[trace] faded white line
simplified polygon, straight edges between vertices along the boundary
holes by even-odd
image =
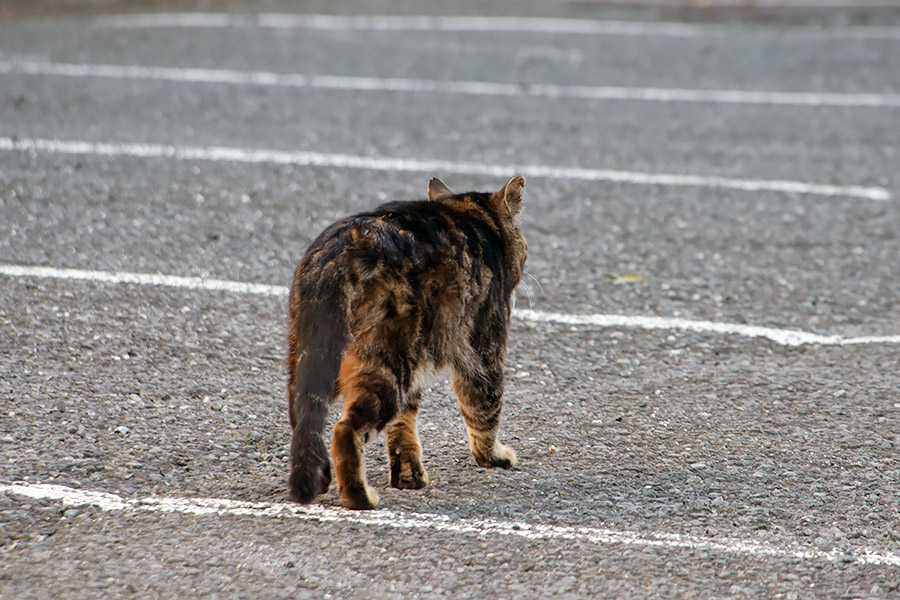
[[[776,545],[768,542],[744,539],[703,537],[689,534],[651,533],[596,527],[574,527],[492,519],[453,518],[446,515],[382,510],[355,512],[316,505],[246,502],[217,498],[190,498],[155,496],[131,499],[111,493],[76,489],[59,485],[17,482],[10,484],[0,484],[0,492],[36,499],[57,501],[66,506],[93,506],[104,511],[121,512],[177,513],[195,515],[239,516],[261,518],[287,518],[324,523],[334,522],[406,530],[414,529],[470,536],[510,536],[533,540],[576,542],[607,546],[624,546],[672,551],[685,551],[828,562],[853,562],[863,565],[900,565],[900,555],[888,551],[862,547],[820,549],[796,544]]]
[[[814,107],[823,106],[857,108],[900,108],[900,94],[804,92],[779,92],[752,90],[732,90],[604,86],[500,83],[494,82],[345,76],[216,69],[125,65],[60,63],[26,59],[8,58],[0,61],[0,73],[11,73],[46,76],[116,78],[187,83],[220,84],[354,91],[457,94],[478,96],[527,97],[600,101],[620,100],[653,102],[706,103]]]
[[[719,176],[669,174],[604,169],[514,164],[508,165],[458,161],[396,158],[304,151],[288,151],[217,146],[185,146],[149,143],[110,143],[52,139],[0,137],[0,151],[10,151],[147,158],[165,158],[185,160],[281,164],[301,166],[435,173],[451,173],[497,177],[508,177],[510,173],[522,172],[534,178],[593,181],[638,185],[703,187],[753,192],[766,191],[790,194],[848,197],[874,201],[886,201],[892,197],[886,188],[865,186],[820,184],[789,180],[744,179]]]
[[[383,32],[406,31],[443,32],[532,33],[631,36],[655,35],[670,37],[694,37],[703,33],[700,27],[675,23],[662,23],[545,18],[461,16],[395,16],[391,15],[353,16],[317,14],[292,14],[264,13],[252,15],[240,15],[220,13],[164,13],[98,17],[93,21],[97,26],[120,28],[228,28],[251,27],[282,29],[305,29],[331,31],[376,31]]]
[[[129,284],[176,288],[193,290],[222,291],[237,294],[272,296],[284,297],[289,293],[285,286],[278,286],[231,281],[212,278],[187,277],[157,274],[71,269],[63,269],[48,267],[0,264],[0,275],[12,277],[25,277],[67,280],[91,281],[109,284]]]
[[[888,26],[797,27],[740,27],[705,24],[701,25],[671,22],[635,21],[526,17],[387,15],[357,16],[314,14],[293,14],[263,13],[251,15],[241,15],[221,13],[160,13],[97,17],[94,21],[95,25],[102,28],[198,28],[212,29],[253,27],[279,29],[301,29],[327,31],[363,31],[386,32],[404,31],[469,33],[523,33],[565,35],[645,36],[677,38],[724,37],[754,35],[833,40],[850,39],[900,39],[900,28]]]
[[[630,328],[648,330],[678,330],[766,339],[785,346],[826,345],[900,344],[900,335],[891,336],[844,337],[836,335],[825,335],[796,330],[764,327],[741,324],[650,316],[637,316],[606,314],[585,315],[518,309],[514,313],[514,317],[525,322],[600,328]],[[0,275],[12,277],[25,277],[90,281],[113,284],[129,284],[170,287],[193,290],[222,291],[231,293],[283,297],[288,295],[288,287],[247,283],[226,280],[153,274],[85,270],[6,264],[0,264]]]
[[[522,320],[537,323],[563,324],[580,327],[612,328],[617,327],[651,330],[679,330],[757,338],[764,338],[786,346],[821,345],[900,344],[900,335],[896,336],[843,337],[838,335],[824,335],[797,330],[772,328],[752,325],[651,316],[637,316],[598,314],[585,315],[538,311],[523,309],[516,311],[515,316]]]
[[[897,7],[897,0],[791,0],[787,2],[783,0],[752,0],[752,7],[759,7],[782,8],[786,6],[790,8],[852,8],[859,7],[860,9]],[[720,6],[741,7],[745,8],[750,5],[747,0],[716,0],[715,5]],[[645,4],[660,6],[658,0],[651,0]]]

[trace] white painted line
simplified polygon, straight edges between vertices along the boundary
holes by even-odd
[[[440,160],[392,158],[306,151],[254,150],[235,147],[211,146],[183,146],[147,143],[109,143],[52,139],[0,137],[0,151],[9,151],[148,158],[159,158],[246,163],[262,163],[320,167],[435,173],[452,173],[498,177],[508,177],[510,173],[522,172],[533,178],[596,181],[638,185],[704,187],[754,192],[765,191],[792,194],[849,197],[875,201],[888,201],[892,195],[883,187],[845,186],[786,180],[743,179],[717,176],[666,174],[591,168],[563,167],[544,165],[509,165]]]
[[[880,108],[900,108],[900,94],[854,93],[780,92],[748,90],[732,90],[531,84],[396,78],[338,76],[334,75],[285,74],[265,71],[243,71],[219,69],[161,67],[125,65],[59,63],[26,59],[0,59],[0,72],[46,76],[118,78],[186,83],[221,84],[334,90],[453,94],[500,97],[526,97],[604,101],[617,100],[657,102],[705,103],[814,107]]]
[[[771,8],[852,8],[857,7],[861,9],[872,8],[897,8],[897,0],[790,0],[786,2],[782,0],[753,0],[752,8],[766,7]],[[749,6],[747,0],[715,0],[716,6],[725,6],[746,8]],[[658,1],[651,0],[645,4],[660,6]]]
[[[0,264],[0,275],[15,277],[25,277],[88,281],[93,281],[108,284],[130,284],[169,287],[192,290],[221,291],[237,294],[272,296],[287,296],[288,290],[284,287],[231,281],[207,278],[172,276],[172,275],[68,269],[61,269],[46,267]]]
[[[152,496],[132,500],[115,494],[88,490],[80,490],[58,485],[17,482],[10,484],[0,484],[0,492],[36,499],[60,501],[64,506],[93,506],[105,511],[120,511],[200,515],[237,516],[260,518],[287,518],[324,523],[337,522],[403,530],[422,530],[469,536],[509,536],[535,540],[587,543],[604,546],[623,546],[660,549],[664,551],[686,551],[823,562],[852,562],[864,565],[881,565],[900,566],[900,555],[889,551],[860,547],[841,549],[819,549],[792,544],[783,546],[756,540],[702,537],[688,534],[650,533],[594,527],[572,527],[490,519],[452,518],[445,515],[384,510],[357,512],[316,505],[246,502],[217,498],[188,498]]]
[[[514,317],[524,322],[602,328],[631,328],[649,330],[679,330],[767,339],[784,346],[825,345],[900,344],[900,336],[872,336],[848,338],[836,335],[824,335],[795,330],[780,329],[739,324],[674,318],[604,314],[583,315],[518,309],[513,312]],[[154,274],[66,269],[6,264],[0,264],[0,276],[41,278],[90,281],[113,284],[131,284],[170,287],[193,290],[222,291],[238,294],[287,297],[288,287],[237,282],[224,280]]]
[[[617,327],[651,330],[680,330],[768,339],[784,346],[825,345],[900,344],[900,336],[873,336],[848,338],[836,335],[824,335],[797,330],[773,328],[740,324],[650,316],[634,316],[601,314],[585,315],[548,312],[520,309],[514,315],[525,322],[560,324],[582,327],[612,328]]]
[[[93,21],[96,27],[128,29],[169,28],[199,28],[211,29],[256,27],[278,29],[301,29],[327,31],[360,31],[391,32],[408,31],[462,33],[522,33],[564,35],[646,36],[675,38],[728,37],[740,35],[836,40],[847,39],[900,39],[900,28],[888,26],[796,27],[740,27],[704,24],[699,25],[671,22],[597,20],[530,17],[374,15],[362,16],[263,13],[252,15],[240,15],[221,13],[159,13],[96,17]]]
[[[254,15],[239,15],[219,13],[163,13],[97,17],[94,21],[97,26],[120,28],[229,28],[252,27],[283,29],[303,29],[333,31],[366,31],[389,32],[400,31],[502,33],[534,33],[629,36],[656,35],[670,37],[695,37],[703,31],[696,26],[673,23],[662,23],[544,18],[457,16],[353,16],[314,14],[263,13]]]

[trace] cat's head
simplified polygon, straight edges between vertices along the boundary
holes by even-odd
[[[528,251],[528,245],[521,231],[520,222],[524,201],[525,177],[519,174],[510,179],[500,191],[494,193],[454,195],[442,181],[436,178],[430,180],[428,186],[428,199],[434,201],[464,197],[478,203],[486,203],[490,205],[490,212],[495,218],[505,245],[507,268],[511,277],[513,287],[518,284],[521,278]]]

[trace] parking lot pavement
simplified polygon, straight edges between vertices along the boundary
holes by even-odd
[[[887,597],[898,590],[898,390],[900,265],[896,129],[900,100],[896,62],[900,33],[890,22],[668,22],[643,11],[624,23],[620,6],[580,5],[575,21],[567,4],[521,5],[519,19],[480,16],[466,3],[439,20],[397,10],[383,18],[325,17],[278,2],[259,6],[207,5],[203,14],[48,16],[0,24],[0,452],[0,595],[14,597],[178,596],[359,597],[396,593],[406,596]],[[381,512],[353,513],[339,509],[334,489],[309,509],[291,503],[285,490],[288,430],[282,362],[288,281],[308,242],[335,218],[388,199],[421,197],[432,174],[456,189],[494,189],[518,170],[528,178],[524,226],[531,250],[511,329],[503,433],[520,457],[517,469],[501,472],[474,467],[450,386],[439,380],[427,394],[420,424],[430,487],[415,493],[388,488],[383,439],[368,448],[370,479],[382,498]]]

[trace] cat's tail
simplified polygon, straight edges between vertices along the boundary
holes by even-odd
[[[294,498],[302,503],[312,502],[319,494],[327,491],[331,481],[331,470],[324,432],[329,406],[333,400],[343,352],[349,335],[346,313],[337,299],[319,296],[302,302],[291,295],[291,319],[292,335],[296,335],[297,349],[289,390],[289,399],[292,424],[290,490]]]

